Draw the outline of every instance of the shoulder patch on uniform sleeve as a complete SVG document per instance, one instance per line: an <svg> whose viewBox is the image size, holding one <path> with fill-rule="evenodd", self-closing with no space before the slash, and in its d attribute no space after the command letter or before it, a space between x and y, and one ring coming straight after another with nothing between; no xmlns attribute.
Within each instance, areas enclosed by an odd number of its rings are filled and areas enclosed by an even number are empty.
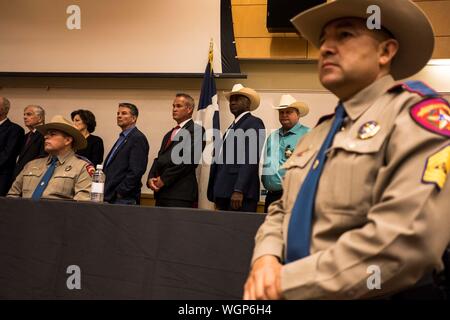
<svg viewBox="0 0 450 320"><path fill-rule="evenodd" d="M90 164L92 164L92 162L87 158L83 156L76 154L75 153L75 157L79 159L83 160Z"/></svg>
<svg viewBox="0 0 450 320"><path fill-rule="evenodd" d="M445 136L450 137L450 108L448 103L445 99L439 98L434 98L422 101L415 105L410 108L410 114L414 121L422 127L432 132Z"/></svg>
<svg viewBox="0 0 450 320"><path fill-rule="evenodd" d="M424 97L439 97L440 95L433 89L424 83L420 81L406 81L401 84L402 88L410 92L416 93Z"/></svg>
<svg viewBox="0 0 450 320"><path fill-rule="evenodd" d="M93 164L89 163L86 165L86 169L88 173L92 178L94 173L95 172L95 168L94 168Z"/></svg>
<svg viewBox="0 0 450 320"><path fill-rule="evenodd" d="M446 181L448 172L450 171L450 144L445 147L437 152L428 157L422 179L423 183L429 183L434 184L440 189L442 189Z"/></svg>

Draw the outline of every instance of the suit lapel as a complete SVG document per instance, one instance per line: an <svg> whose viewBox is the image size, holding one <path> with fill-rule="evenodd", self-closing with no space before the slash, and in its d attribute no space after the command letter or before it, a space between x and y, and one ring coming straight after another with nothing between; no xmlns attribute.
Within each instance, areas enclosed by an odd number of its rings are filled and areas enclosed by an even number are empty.
<svg viewBox="0 0 450 320"><path fill-rule="evenodd" d="M248 113L246 114L240 119L239 120L236 124L234 128L236 130L238 128L242 127L242 125L245 121L247 118L251 116L251 113Z"/></svg>
<svg viewBox="0 0 450 320"><path fill-rule="evenodd" d="M233 126L232 130L236 131L236 129L238 129L242 127L242 125L246 119L250 116L251 116L251 113L247 113L239 119L237 123L235 123L234 128ZM224 136L224 137L221 142L219 150L219 156L223 153L225 148L226 148L227 138L229 137L229 133L227 136L225 131ZM230 129L227 129L227 131L230 130Z"/></svg>
<svg viewBox="0 0 450 320"><path fill-rule="evenodd" d="M23 156L33 144L35 142L37 135L38 134L34 134L31 138L30 142L27 145L26 142L27 140L29 135L31 134L31 131L30 131L25 135L24 140L25 142L23 147L19 156L19 158L20 160Z"/></svg>
<svg viewBox="0 0 450 320"><path fill-rule="evenodd" d="M108 155L106 159L108 160L107 163L108 163L107 167L109 167L120 151L126 144L127 142L132 136L135 132L136 127L134 127L129 133L124 140L117 149L111 159L108 158L110 157L112 150L113 152L114 146Z"/></svg>
<svg viewBox="0 0 450 320"><path fill-rule="evenodd" d="M169 147L172 144L167 145L168 141L169 140L173 129L171 130L165 134L164 138L163 139L160 151L160 153L164 153Z"/></svg>
<svg viewBox="0 0 450 320"><path fill-rule="evenodd" d="M121 149L125 146L127 142L130 137L131 133L130 133L120 145L112 156L111 159L108 160L108 166L112 163L117 156ZM111 154L107 155L110 156L110 155Z"/></svg>
<svg viewBox="0 0 450 320"><path fill-rule="evenodd" d="M0 126L0 132L3 131L7 130L10 125L10 123L9 119L5 119L7 120L2 124Z"/></svg>

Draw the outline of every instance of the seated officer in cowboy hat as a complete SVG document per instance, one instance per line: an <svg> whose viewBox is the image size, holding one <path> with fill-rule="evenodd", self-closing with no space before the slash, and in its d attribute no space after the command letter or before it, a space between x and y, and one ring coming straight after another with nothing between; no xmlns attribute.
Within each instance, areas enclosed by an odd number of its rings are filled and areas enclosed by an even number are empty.
<svg viewBox="0 0 450 320"><path fill-rule="evenodd" d="M432 272L440 273L443 269L442 255L450 241L450 183L447 175L450 169L450 105L432 89L417 81L394 82L413 75L423 68L432 55L434 43L432 27L426 16L411 0L336 0L313 8L294 17L292 22L302 35L319 49L319 77L322 84L340 99L335 114L321 118L318 125L301 139L293 154L285 164L286 172L281 200L272 204L265 221L257 232L251 272L245 285L244 299L347 299L377 297L388 297L396 293L402 294L432 285ZM381 29L369 30L366 25L367 7L377 5L381 10Z"/></svg>
<svg viewBox="0 0 450 320"><path fill-rule="evenodd" d="M264 186L268 192L265 199L265 212L267 212L268 208L271 203L280 199L282 194L282 179L286 170L282 166L292 154L300 138L310 130L310 129L299 122L299 119L305 116L309 113L309 108L305 103L298 101L289 94L284 94L281 98L278 106L273 108L278 110L280 123L282 127L271 133L266 142L264 164L261 179Z"/></svg>
<svg viewBox="0 0 450 320"><path fill-rule="evenodd" d="M8 193L8 197L15 197L30 198L37 200L41 198L54 199L60 199L89 200L92 178L94 167L88 160L75 154L75 151L85 148L87 143L84 137L70 121L58 115L52 118L51 122L35 128L44 136L45 142L44 147L49 156L31 161L27 164L17 177Z"/></svg>

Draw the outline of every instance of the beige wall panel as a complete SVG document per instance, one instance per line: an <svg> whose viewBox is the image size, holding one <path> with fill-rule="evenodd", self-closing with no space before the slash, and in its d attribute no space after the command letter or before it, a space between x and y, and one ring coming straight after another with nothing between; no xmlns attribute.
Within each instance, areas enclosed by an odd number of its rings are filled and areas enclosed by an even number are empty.
<svg viewBox="0 0 450 320"><path fill-rule="evenodd" d="M299 38L236 38L237 53L239 58L269 59L274 58L299 58L306 59L306 41Z"/></svg>
<svg viewBox="0 0 450 320"><path fill-rule="evenodd" d="M242 72L246 73L249 75L248 79L236 81L256 89L267 91L273 90L281 92L287 92L299 90L318 91L323 91L325 90L319 82L316 63L288 63L284 62L248 61L242 61Z"/></svg>

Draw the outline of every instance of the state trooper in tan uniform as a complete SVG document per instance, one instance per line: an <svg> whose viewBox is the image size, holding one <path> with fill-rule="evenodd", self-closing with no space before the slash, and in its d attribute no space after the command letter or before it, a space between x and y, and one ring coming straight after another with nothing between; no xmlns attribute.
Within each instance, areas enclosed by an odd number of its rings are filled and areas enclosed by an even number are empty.
<svg viewBox="0 0 450 320"><path fill-rule="evenodd" d="M292 22L304 37L319 48L319 76L323 85L337 96L344 109L344 118L326 150L317 189L313 194L312 216L309 225L302 214L297 229L289 225L294 216L303 210L308 201L300 193L308 188L303 182L311 183L314 170L320 169L319 151L332 130L332 124L338 119L338 113L322 118L314 129L300 140L293 154L284 166L287 170L283 184L284 193L281 199L270 206L266 219L257 232L251 270L244 289L244 299L348 299L390 296L429 281L427 275L444 270L442 256L450 241L450 184L447 178L450 167L450 109L447 101L420 82L394 82L413 75L423 68L431 56L434 44L432 27L424 13L409 0L337 0L313 8L293 18ZM375 4L381 8L381 30L369 30L366 25L367 7ZM291 251L297 245L291 241L300 230L310 230L307 245L308 252L299 258ZM381 277L378 285L369 278L373 275ZM302 199L297 207L301 210L294 209L297 198Z"/></svg>
<svg viewBox="0 0 450 320"><path fill-rule="evenodd" d="M86 147L87 142L83 135L66 119L61 116L55 116L51 122L36 128L39 132L43 134L45 139L45 150L50 156L38 159L29 162L17 177L8 193L7 197L14 197L31 198L37 200L41 198L52 199L60 199L89 200L92 179L92 175L94 171L93 165L86 159L75 154L75 151ZM54 171L48 173L48 179L44 178L52 163L54 158Z"/></svg>

